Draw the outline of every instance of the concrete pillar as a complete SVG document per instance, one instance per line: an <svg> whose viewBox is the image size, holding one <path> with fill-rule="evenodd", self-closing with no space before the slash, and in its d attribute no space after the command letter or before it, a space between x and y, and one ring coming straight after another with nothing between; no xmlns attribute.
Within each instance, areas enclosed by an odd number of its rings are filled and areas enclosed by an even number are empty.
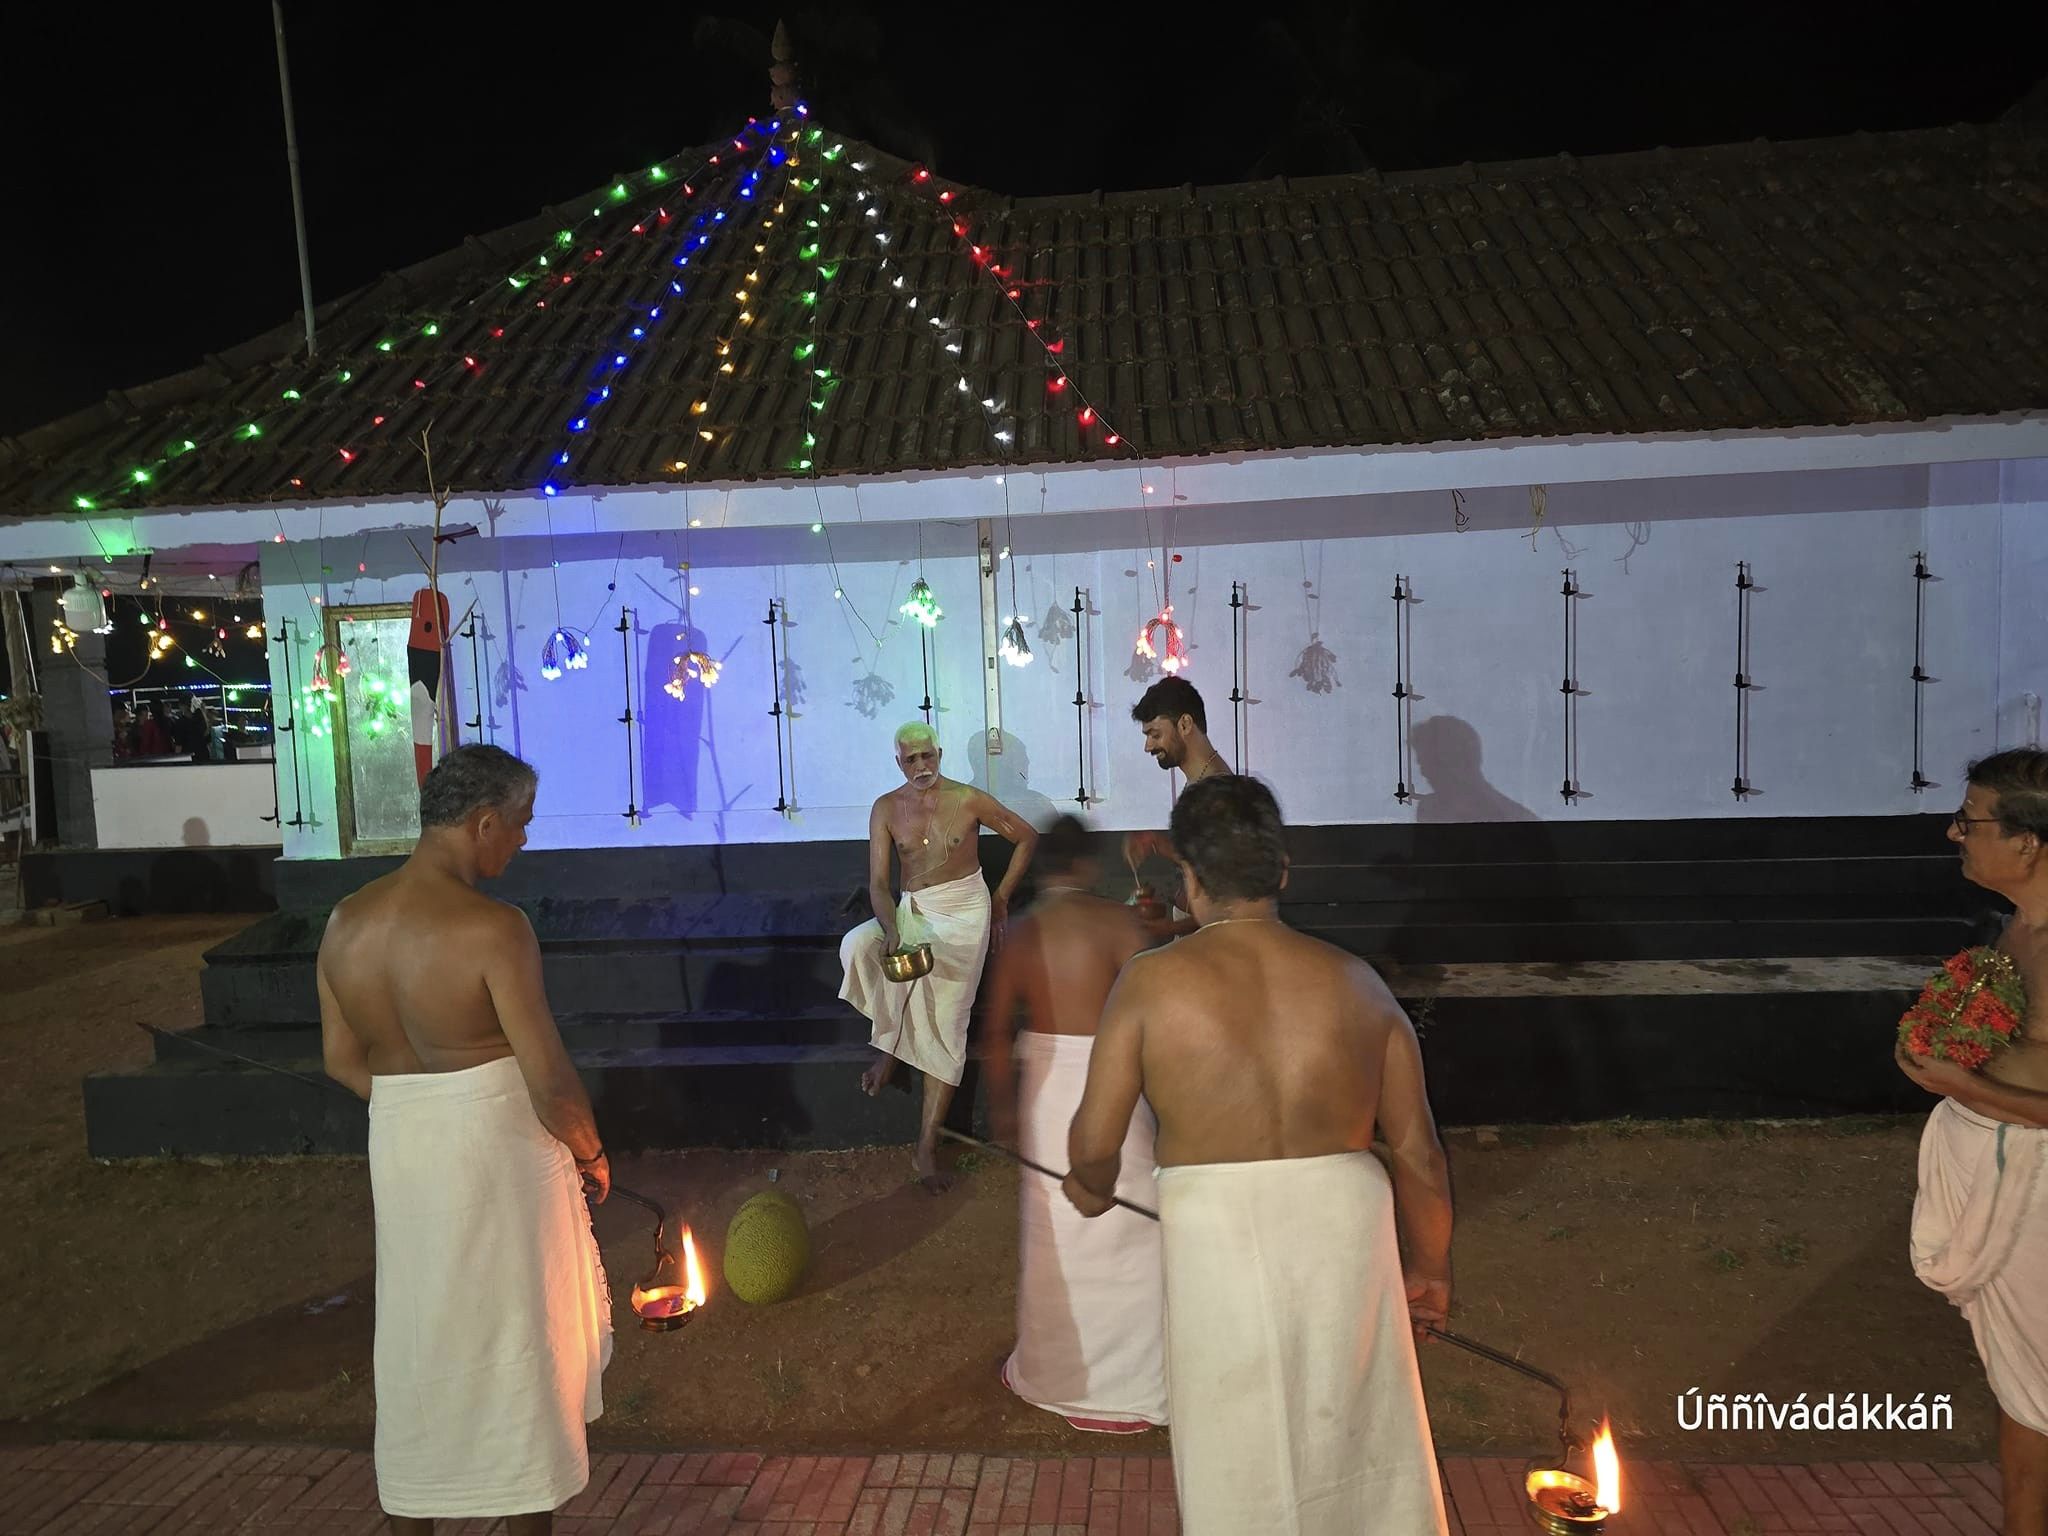
<svg viewBox="0 0 2048 1536"><path fill-rule="evenodd" d="M113 763L112 717L105 681L105 646L103 636L81 632L71 657L53 655L48 648L54 620L62 616L58 592L40 588L32 594L32 629L43 698L44 730L37 741L52 759L56 830L61 846L89 848L98 846L90 770Z"/></svg>

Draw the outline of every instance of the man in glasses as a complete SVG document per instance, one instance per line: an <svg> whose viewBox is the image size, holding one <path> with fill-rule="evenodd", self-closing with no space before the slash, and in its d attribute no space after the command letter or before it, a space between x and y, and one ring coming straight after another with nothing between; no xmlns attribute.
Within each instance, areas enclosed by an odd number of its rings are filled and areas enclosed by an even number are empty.
<svg viewBox="0 0 2048 1536"><path fill-rule="evenodd" d="M1944 1095L1923 1133L1911 1244L1916 1273L1964 1312L1999 1408L2005 1536L2048 1536L2048 751L2027 747L2000 752L1970 767L1965 801L1950 822L1948 838L1959 847L1964 877L2006 898L2016 908L1996 944L2022 972L2028 1001L2020 1032L1974 1072L1951 1062L1896 1053L1902 1071L1929 1091Z"/></svg>

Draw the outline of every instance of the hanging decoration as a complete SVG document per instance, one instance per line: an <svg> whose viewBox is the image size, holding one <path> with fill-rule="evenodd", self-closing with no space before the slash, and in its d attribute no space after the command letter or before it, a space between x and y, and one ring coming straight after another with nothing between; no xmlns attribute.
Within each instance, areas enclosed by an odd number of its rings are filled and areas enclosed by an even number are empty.
<svg viewBox="0 0 2048 1536"><path fill-rule="evenodd" d="M1531 525L1524 537L1528 539L1533 553L1537 547L1537 541L1544 527L1547 513L1547 486L1538 484L1528 487L1531 513Z"/></svg>
<svg viewBox="0 0 2048 1536"><path fill-rule="evenodd" d="M1000 656L1012 666L1021 668L1031 664L1033 655L1024 631L1026 616L1022 614L1012 614L1006 621L999 647Z"/></svg>
<svg viewBox="0 0 2048 1536"><path fill-rule="evenodd" d="M114 629L105 600L110 594L80 574L74 576L72 582L61 594L62 624L75 631L106 635Z"/></svg>
<svg viewBox="0 0 2048 1536"><path fill-rule="evenodd" d="M335 651L334 671L337 678L347 678L353 670L352 663L343 644L337 640Z"/></svg>
<svg viewBox="0 0 2048 1536"><path fill-rule="evenodd" d="M1168 675L1177 675L1189 666L1189 656L1183 632L1174 620L1174 605L1168 601L1156 615L1141 627L1135 643L1135 655L1155 664Z"/></svg>
<svg viewBox="0 0 2048 1536"><path fill-rule="evenodd" d="M315 649L313 664L313 674L307 688L314 695L327 695L331 690L331 686L324 672L326 648L322 646Z"/></svg>
<svg viewBox="0 0 2048 1536"><path fill-rule="evenodd" d="M664 685L664 692L679 702L686 697L689 684L698 683L707 688L716 685L722 670L720 663L706 653L699 651L689 651L673 657L671 677Z"/></svg>
<svg viewBox="0 0 2048 1536"><path fill-rule="evenodd" d="M1014 525L1007 512L1008 493L1006 488L1005 542L998 559L1008 564L1011 596L1010 613L1005 619L997 653L1011 666L1021 668L1031 665L1033 657L1024 627L1029 617L1022 612L1018 593L1017 562L1014 557Z"/></svg>
<svg viewBox="0 0 2048 1536"><path fill-rule="evenodd" d="M380 736L388 729L401 724L409 724L409 711L404 706L405 687L401 682L372 675L363 680L357 698L361 711L362 728L371 736Z"/></svg>
<svg viewBox="0 0 2048 1536"><path fill-rule="evenodd" d="M1734 686L1736 694L1735 745L1735 764L1732 788L1735 798L1740 801L1757 792L1748 779L1749 751L1750 693L1754 686L1750 673L1750 601L1755 588L1748 561L1738 562L1736 580L1737 638Z"/></svg>
<svg viewBox="0 0 2048 1536"><path fill-rule="evenodd" d="M1563 571L1562 595L1564 602L1564 676L1561 686L1564 714L1564 774L1560 793L1568 806L1583 796L1578 776L1578 700L1581 693L1577 676L1578 648L1577 603L1584 595L1576 584L1575 571L1568 568Z"/></svg>
<svg viewBox="0 0 2048 1536"><path fill-rule="evenodd" d="M544 680L557 680L567 671L587 669L588 664L588 638L580 638L565 628L557 628L542 647L540 674Z"/></svg>
<svg viewBox="0 0 2048 1536"><path fill-rule="evenodd" d="M944 615L941 607L926 580L920 575L913 583L906 600L900 607L900 613L928 629L935 628Z"/></svg>
<svg viewBox="0 0 2048 1536"><path fill-rule="evenodd" d="M1408 578L1398 573L1394 577L1395 683L1393 691L1396 713L1397 785L1395 795L1396 803L1405 804L1414 798L1414 779L1410 738L1414 689L1412 685L1412 631L1410 617L1415 599Z"/></svg>

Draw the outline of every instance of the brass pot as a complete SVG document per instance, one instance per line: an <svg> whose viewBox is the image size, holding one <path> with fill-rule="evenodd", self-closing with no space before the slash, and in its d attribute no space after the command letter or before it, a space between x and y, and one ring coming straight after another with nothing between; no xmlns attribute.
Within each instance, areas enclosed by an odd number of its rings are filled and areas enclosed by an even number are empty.
<svg viewBox="0 0 2048 1536"><path fill-rule="evenodd" d="M885 976L893 982L907 983L930 974L934 965L933 951L929 943L923 943L913 947L903 948L889 952L883 957L882 966Z"/></svg>

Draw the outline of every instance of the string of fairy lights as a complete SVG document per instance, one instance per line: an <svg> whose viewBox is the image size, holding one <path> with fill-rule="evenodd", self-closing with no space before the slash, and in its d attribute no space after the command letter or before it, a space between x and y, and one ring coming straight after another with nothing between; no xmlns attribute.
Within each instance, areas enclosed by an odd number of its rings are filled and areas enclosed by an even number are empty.
<svg viewBox="0 0 2048 1536"><path fill-rule="evenodd" d="M707 446L723 431L712 411L725 383L758 372L759 355L734 354L744 340L777 330L756 322L776 289L803 307L802 331L790 358L800 371L803 410L785 469L819 484L821 428L844 380L820 335L821 301L848 260L873 265L879 290L895 295L927 341L954 364L954 390L978 412L1005 485L1018 438L1017 402L974 378L972 322L948 316L958 295L934 299L927 289L930 268L907 269L900 254L903 229L895 198L858 159L845 191L827 193L826 180L849 150L810 123L801 104L781 119L753 121L682 174L683 155L614 182L525 262L439 314L415 313L344 363L330 363L244 422L177 442L102 496L76 496L76 510L97 513L152 485L171 461L224 440L261 438L272 421L342 389L375 395L379 381L393 382L351 440L307 449L333 458L307 462L290 485L341 473L359 461L400 401L479 377L508 331L554 304L622 239L676 239L657 290L621 302L621 317L586 370L585 397L561 426L538 492L550 502L572 487L618 392L641 371L675 309L709 300L688 277L713 243L751 225L757 259L733 293L730 324L716 327L717 368L682 425ZM900 187L935 208L975 278L995 291L998 310L1037 345L1052 415L1065 408L1084 444L1134 457L1137 449L1087 392L1054 313L1051 278L1017 270L1030 259L1006 257L996 221L968 209L972 194L919 164L900 177ZM1171 674L1187 665L1185 640L1174 618L1169 584L1157 616L1140 629L1136 649ZM551 679L588 666L589 638L562 624L558 595L556 628L543 646L541 676ZM719 663L691 650L675 657L665 691L680 700L690 686L716 683ZM1002 617L999 656L1012 667L1031 663L1011 565L1011 611ZM929 633L945 613L920 569L899 614ZM688 515L690 458L677 456L663 466L685 486L683 585L695 597L686 540L703 519ZM824 536L836 599L846 599L821 496L811 532ZM860 204L856 222L828 223L834 195ZM307 697L334 692L322 667L324 649L316 652ZM770 260L768 238L780 226L795 252ZM336 649L335 677L348 673L347 653ZM993 347L982 346L980 367L995 367ZM371 725L398 707L396 690ZM1140 497L1149 521L1151 486Z"/></svg>
<svg viewBox="0 0 2048 1536"><path fill-rule="evenodd" d="M70 509L90 513L112 510L159 481L176 461L204 448L263 438L283 418L351 386L372 384L380 373L401 381L366 411L366 424L342 440L314 445L317 454L286 480L298 490L318 474L342 472L365 456L367 438L386 424L397 403L446 383L459 383L483 374L492 344L503 340L521 319L548 310L551 295L575 283L579 271L605 259L609 237L598 226L620 219L636 195L643 200L628 227L632 237L645 237L665 229L675 217L667 204L697 198L697 182L720 172L727 147L744 154L765 129L753 118L714 152L685 152L634 174L616 176L588 208L567 220L541 249L443 310L415 312L371 334L378 338L353 355L307 365L268 408L229 419L211 430L172 438L161 451L130 466L113 485L69 496ZM93 533L107 561L133 550L110 547L95 528ZM490 308L486 326L468 325L476 309Z"/></svg>

